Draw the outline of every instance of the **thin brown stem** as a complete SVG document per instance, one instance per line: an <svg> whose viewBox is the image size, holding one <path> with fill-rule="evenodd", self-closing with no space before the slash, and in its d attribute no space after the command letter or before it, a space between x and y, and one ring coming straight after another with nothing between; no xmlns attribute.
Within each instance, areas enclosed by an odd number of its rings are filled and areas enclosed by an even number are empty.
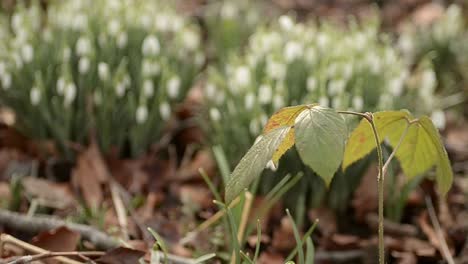
<svg viewBox="0 0 468 264"><path fill-rule="evenodd" d="M91 251L89 252L83 252L73 251L71 252L47 252L34 255L29 255L20 257L14 260L7 263L8 264L18 264L31 263L31 262L49 258L62 257L74 257L72 256L80 257L84 256L89 257L99 257L104 255L106 253L102 252Z"/></svg>

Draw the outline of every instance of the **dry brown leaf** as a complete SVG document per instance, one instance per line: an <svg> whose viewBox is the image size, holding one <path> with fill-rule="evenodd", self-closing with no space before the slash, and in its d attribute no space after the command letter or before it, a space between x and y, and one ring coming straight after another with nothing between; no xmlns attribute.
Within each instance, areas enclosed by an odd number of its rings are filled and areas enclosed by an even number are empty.
<svg viewBox="0 0 468 264"><path fill-rule="evenodd" d="M205 150L198 151L194 158L186 165L179 168L176 173L174 179L186 181L186 180L199 179L200 177L199 169L201 168L209 175L211 175L215 172L216 164L211 154L210 150L205 149Z"/></svg>
<svg viewBox="0 0 468 264"><path fill-rule="evenodd" d="M404 239L403 240L402 248L406 251L415 253L417 256L426 257L434 257L436 254L436 248L427 242L416 238L410 237L408 237Z"/></svg>
<svg viewBox="0 0 468 264"><path fill-rule="evenodd" d="M354 197L352 201L352 205L355 210L356 218L362 221L364 220L367 213L377 210L378 206L377 177L378 171L376 163L371 164L364 175L359 186L354 193Z"/></svg>
<svg viewBox="0 0 468 264"><path fill-rule="evenodd" d="M43 179L36 178L32 177L26 177L22 179L22 184L24 188L26 194L29 195L38 200L41 205L59 209L64 209L72 207L76 204L75 198L68 184L64 183L56 183Z"/></svg>
<svg viewBox="0 0 468 264"><path fill-rule="evenodd" d="M268 252L268 251L260 254L257 264L283 264L284 260L283 256L277 253Z"/></svg>
<svg viewBox="0 0 468 264"><path fill-rule="evenodd" d="M412 20L416 25L423 26L427 26L429 25L443 16L444 12L444 8L441 4L430 2L432 3L429 3L425 4L416 10L412 15Z"/></svg>
<svg viewBox="0 0 468 264"><path fill-rule="evenodd" d="M337 222L335 213L329 208L325 207L319 207L321 208L317 208L310 210L308 215L310 220L314 222L317 218L319 221L317 227L317 228L323 232L325 236L329 236L337 232Z"/></svg>
<svg viewBox="0 0 468 264"><path fill-rule="evenodd" d="M87 206L95 210L100 206L103 200L103 192L100 184L107 182L109 178L109 172L96 143L92 143L88 148L77 157L77 164L72 173L73 180L81 191Z"/></svg>
<svg viewBox="0 0 468 264"><path fill-rule="evenodd" d="M65 227L61 227L48 231L42 232L36 236L32 238L32 244L39 247L49 251L58 252L64 252L75 251L79 241L80 241L80 234ZM44 261L49 264L56 263L60 263L56 260L48 259Z"/></svg>
<svg viewBox="0 0 468 264"><path fill-rule="evenodd" d="M290 217L284 216L281 220L281 226L277 228L274 229L273 234L272 246L275 250L283 252L288 252L293 249L296 245L293 229L293 224L289 218Z"/></svg>
<svg viewBox="0 0 468 264"><path fill-rule="evenodd" d="M213 205L213 198L208 188L200 184L185 184L178 187L178 192L180 200L185 204L195 204L200 206L203 208L207 208Z"/></svg>
<svg viewBox="0 0 468 264"><path fill-rule="evenodd" d="M145 252L143 251L131 249L129 248L119 247L115 249L113 249L108 252L103 256L94 261L97 263L100 264L133 264L138 263L138 260L145 255Z"/></svg>
<svg viewBox="0 0 468 264"><path fill-rule="evenodd" d="M417 264L418 262L417 258L416 257L413 253L409 252L401 252L395 251L390 254L395 258L396 258L396 263L399 264Z"/></svg>

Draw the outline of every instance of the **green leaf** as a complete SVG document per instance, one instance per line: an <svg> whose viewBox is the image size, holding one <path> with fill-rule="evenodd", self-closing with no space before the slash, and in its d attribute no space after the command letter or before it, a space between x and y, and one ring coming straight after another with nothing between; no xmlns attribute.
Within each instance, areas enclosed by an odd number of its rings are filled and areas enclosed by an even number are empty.
<svg viewBox="0 0 468 264"><path fill-rule="evenodd" d="M344 171L349 166L369 154L376 146L375 139L373 133L372 127L366 119L362 119L357 127L352 132L346 144L342 167ZM407 111L385 111L381 112L373 113L375 126L380 137L380 143L388 136L392 134L400 135L402 134L397 132L404 130L408 122L412 117Z"/></svg>
<svg viewBox="0 0 468 264"><path fill-rule="evenodd" d="M313 105L308 106L306 105L297 105L299 106L285 107L279 110L274 114L272 115L265 126L263 134L264 133L265 134L274 129L284 126L293 126L295 122L296 117L304 110Z"/></svg>
<svg viewBox="0 0 468 264"><path fill-rule="evenodd" d="M295 135L296 147L303 162L307 165L314 171L329 185L343 158L343 154L347 132L347 127L345 122L341 115L331 109L318 106L314 106L302 111L296 119L295 126Z"/></svg>
<svg viewBox="0 0 468 264"><path fill-rule="evenodd" d="M265 167L267 163L271 160L273 155L277 150L279 146L290 130L292 128L287 126L283 126L273 130L262 136L260 140L253 145L235 168L226 185L226 193L225 198L227 203L229 203L241 192L256 178L257 178Z"/></svg>
<svg viewBox="0 0 468 264"><path fill-rule="evenodd" d="M453 173L447 153L441 139L438 131L433 124L431 120L427 117L423 116L418 120L436 149L437 153L436 164L436 178L438 185L439 190L443 196L445 195L451 187L453 179Z"/></svg>

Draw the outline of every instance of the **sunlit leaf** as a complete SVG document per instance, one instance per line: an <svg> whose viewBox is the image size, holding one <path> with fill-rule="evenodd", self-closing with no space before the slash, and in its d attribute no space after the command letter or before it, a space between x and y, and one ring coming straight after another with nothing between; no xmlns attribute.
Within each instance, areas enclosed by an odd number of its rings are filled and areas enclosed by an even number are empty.
<svg viewBox="0 0 468 264"><path fill-rule="evenodd" d="M308 105L297 105L299 106L286 107L281 109L274 114L270 118L265 126L263 133L267 133L272 130L282 126L293 126L297 117L303 110L307 109Z"/></svg>
<svg viewBox="0 0 468 264"><path fill-rule="evenodd" d="M296 147L303 162L319 175L325 182L328 186L331 181L342 160L346 137L347 137L347 127L343 117L332 109L325 108L318 106L314 106L302 111L296 119L295 126L295 133Z"/></svg>
<svg viewBox="0 0 468 264"><path fill-rule="evenodd" d="M362 119L357 127L352 132L346 144L342 167L344 170L350 165L369 154L376 146L376 144L372 128L368 121L366 119ZM373 113L376 128L380 137L380 143L391 134L401 135L402 134L397 132L404 130L408 121L411 117L409 113L405 111L385 111L381 112Z"/></svg>
<svg viewBox="0 0 468 264"><path fill-rule="evenodd" d="M294 145L295 141L295 137L294 128L291 127L290 131L288 133L279 146L273 155L272 160L276 167L278 164L278 162L282 155L283 157L284 153Z"/></svg>
<svg viewBox="0 0 468 264"><path fill-rule="evenodd" d="M234 198L248 186L254 179L258 177L280 145L283 140L291 129L291 127L283 126L270 131L263 136L258 142L253 145L235 168L226 185L226 192L225 197L227 203L231 202Z"/></svg>

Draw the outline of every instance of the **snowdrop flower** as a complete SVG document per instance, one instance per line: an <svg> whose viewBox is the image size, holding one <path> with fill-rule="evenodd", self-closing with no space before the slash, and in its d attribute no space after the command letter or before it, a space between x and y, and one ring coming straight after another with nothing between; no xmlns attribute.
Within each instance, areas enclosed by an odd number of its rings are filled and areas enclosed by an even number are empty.
<svg viewBox="0 0 468 264"><path fill-rule="evenodd" d="M354 110L359 111L363 110L364 102L362 96L357 95L352 98L352 105L354 109Z"/></svg>
<svg viewBox="0 0 468 264"><path fill-rule="evenodd" d="M205 87L205 94L208 99L214 99L214 98L216 94L217 89L215 85L212 83L207 83Z"/></svg>
<svg viewBox="0 0 468 264"><path fill-rule="evenodd" d="M223 5L220 12L222 18L225 19L232 19L236 17L238 13L238 10L234 3L227 1L223 3Z"/></svg>
<svg viewBox="0 0 468 264"><path fill-rule="evenodd" d="M184 30L184 31L182 34L182 40L184 47L191 51L192 51L198 48L199 44L199 37L197 33L192 30Z"/></svg>
<svg viewBox="0 0 468 264"><path fill-rule="evenodd" d="M75 50L76 48L76 53L78 56L82 56L89 55L91 51L91 41L86 37L82 36L77 40Z"/></svg>
<svg viewBox="0 0 468 264"><path fill-rule="evenodd" d="M117 37L116 41L117 45L118 48L122 49L126 47L128 40L128 36L126 32L120 32Z"/></svg>
<svg viewBox="0 0 468 264"><path fill-rule="evenodd" d="M85 14L79 13L74 18L72 23L72 27L76 30L84 30L86 27L88 22L88 18L87 17Z"/></svg>
<svg viewBox="0 0 468 264"><path fill-rule="evenodd" d="M316 90L317 85L317 81L313 76L309 76L307 79L307 90L310 92L312 92Z"/></svg>
<svg viewBox="0 0 468 264"><path fill-rule="evenodd" d="M329 101L328 97L324 96L321 96L319 99L319 105L323 107L328 107L329 105Z"/></svg>
<svg viewBox="0 0 468 264"><path fill-rule="evenodd" d="M69 106L74 101L77 92L76 87L74 83L70 83L66 86L64 96L64 102L65 106Z"/></svg>
<svg viewBox="0 0 468 264"><path fill-rule="evenodd" d="M31 104L35 106L38 105L41 99L41 92L38 87L36 87L34 86L30 91L30 98Z"/></svg>
<svg viewBox="0 0 468 264"><path fill-rule="evenodd" d="M11 74L7 73L5 73L0 76L1 78L2 87L4 90L8 90L11 86L12 80Z"/></svg>
<svg viewBox="0 0 468 264"><path fill-rule="evenodd" d="M144 40L142 46L142 54L147 56L150 55L154 55L152 56L159 54L160 50L160 45L159 41L156 36L152 35L148 35Z"/></svg>
<svg viewBox="0 0 468 264"><path fill-rule="evenodd" d="M160 104L159 108L160 114L163 120L168 120L171 114L171 108L168 102L164 102Z"/></svg>
<svg viewBox="0 0 468 264"><path fill-rule="evenodd" d="M143 94L147 97L151 97L154 93L154 85L152 81L153 80L146 79L143 83Z"/></svg>
<svg viewBox="0 0 468 264"><path fill-rule="evenodd" d="M57 92L59 95L63 95L65 90L66 82L64 78L63 77L59 77L57 81L56 87L57 91Z"/></svg>
<svg viewBox="0 0 468 264"><path fill-rule="evenodd" d="M32 46L30 44L26 44L21 47L21 51L22 57L26 63L28 63L32 61L34 55L34 51Z"/></svg>
<svg viewBox="0 0 468 264"><path fill-rule="evenodd" d="M354 39L354 47L358 50L362 50L366 47L367 39L365 34L363 33L357 33Z"/></svg>
<svg viewBox="0 0 468 264"><path fill-rule="evenodd" d="M160 66L158 62L157 61L153 61L146 59L144 59L142 63L142 74L145 76L152 77L160 73Z"/></svg>
<svg viewBox="0 0 468 264"><path fill-rule="evenodd" d="M253 107L255 103L255 96L252 92L248 92L245 97L244 103L245 105L246 110L251 110Z"/></svg>
<svg viewBox="0 0 468 264"><path fill-rule="evenodd" d="M342 104L342 98L338 96L337 95L334 99L333 97L332 106L332 107L336 109L341 108Z"/></svg>
<svg viewBox="0 0 468 264"><path fill-rule="evenodd" d="M136 120L138 124L142 124L145 123L148 117L148 110L146 106L144 105L139 105L136 111Z"/></svg>
<svg viewBox="0 0 468 264"><path fill-rule="evenodd" d="M278 20L281 28L284 31L291 31L294 27L294 22L291 17L290 17L286 15L282 15Z"/></svg>
<svg viewBox="0 0 468 264"><path fill-rule="evenodd" d="M249 130L252 136L253 135L257 135L260 131L260 127L257 121L258 120L252 119L250 122L249 126Z"/></svg>
<svg viewBox="0 0 468 264"><path fill-rule="evenodd" d="M109 77L109 67L107 63L103 62L99 62L98 67L98 75L101 81L106 81Z"/></svg>
<svg viewBox="0 0 468 264"><path fill-rule="evenodd" d="M108 27L108 31L111 36L115 36L119 33L121 26L119 21L115 19L113 19L109 22Z"/></svg>
<svg viewBox="0 0 468 264"><path fill-rule="evenodd" d="M241 66L237 68L236 69L234 75L235 85L237 85L241 87L244 87L250 84L251 80L251 76L250 69L246 66Z"/></svg>
<svg viewBox="0 0 468 264"><path fill-rule="evenodd" d="M441 110L436 110L431 114L431 118L435 126L439 129L444 129L446 124L446 120L444 112Z"/></svg>
<svg viewBox="0 0 468 264"><path fill-rule="evenodd" d="M11 24L13 29L15 33L21 30L22 30L23 26L23 16L22 18L21 14L16 13L14 14L13 14L11 19L12 23Z"/></svg>
<svg viewBox="0 0 468 264"><path fill-rule="evenodd" d="M398 77L390 80L388 84L388 89L391 94L396 97L401 95L403 91L404 85L404 79L400 77Z"/></svg>
<svg viewBox="0 0 468 264"><path fill-rule="evenodd" d="M115 87L115 91L117 96L120 98L124 96L126 90L126 86L124 82L118 82Z"/></svg>
<svg viewBox="0 0 468 264"><path fill-rule="evenodd" d="M150 16L146 15L144 15L140 17L140 22L143 28L145 29L149 29L151 26L151 21L152 21Z"/></svg>
<svg viewBox="0 0 468 264"><path fill-rule="evenodd" d="M90 65L90 61L87 57L83 57L79 59L79 63L78 67L80 75L81 74L85 74L89 71Z"/></svg>
<svg viewBox="0 0 468 264"><path fill-rule="evenodd" d="M216 108L211 108L209 114L210 112L210 117L212 121L216 122L220 120L221 119L221 115L220 111Z"/></svg>
<svg viewBox="0 0 468 264"><path fill-rule="evenodd" d="M428 69L423 71L421 79L421 88L420 90L422 95L427 96L432 96L432 94L437 83L437 79L435 74L434 71Z"/></svg>
<svg viewBox="0 0 468 264"><path fill-rule="evenodd" d="M344 91L346 84L344 80L340 79L341 80L334 80L330 81L328 86L329 88L329 94L333 96L336 95L340 94Z"/></svg>
<svg viewBox="0 0 468 264"><path fill-rule="evenodd" d="M164 32L169 31L171 27L171 17L167 14L161 13L155 17L155 25L158 30Z"/></svg>
<svg viewBox="0 0 468 264"><path fill-rule="evenodd" d="M266 69L267 76L273 79L274 80L282 80L285 78L287 69L286 70L286 65L282 63L276 62L272 60L268 60L267 62Z"/></svg>
<svg viewBox="0 0 468 264"><path fill-rule="evenodd" d="M12 55L15 63L15 65L18 70L22 69L23 65L23 61L20 55L16 53L15 53Z"/></svg>
<svg viewBox="0 0 468 264"><path fill-rule="evenodd" d="M288 41L290 42L286 43L284 50L284 56L287 62L289 63L302 56L303 52L303 48L302 45L294 41Z"/></svg>
<svg viewBox="0 0 468 264"><path fill-rule="evenodd" d="M374 53L372 53L367 56L367 60L366 60L369 66L372 73L377 74L381 69L381 63L380 58Z"/></svg>
<svg viewBox="0 0 468 264"><path fill-rule="evenodd" d="M318 33L317 38L317 43L318 47L322 50L325 49L329 42L329 37L324 33Z"/></svg>
<svg viewBox="0 0 468 264"><path fill-rule="evenodd" d="M398 40L397 46L406 54L411 54L413 53L414 45L413 40L409 34L402 34Z"/></svg>
<svg viewBox="0 0 468 264"><path fill-rule="evenodd" d="M273 106L275 109L279 109L285 105L283 97L279 94L275 94L274 98L273 99Z"/></svg>
<svg viewBox="0 0 468 264"><path fill-rule="evenodd" d="M259 88L259 93L258 98L260 103L263 104L267 104L271 102L272 98L272 89L270 85L266 84L262 84Z"/></svg>
<svg viewBox="0 0 468 264"><path fill-rule="evenodd" d="M174 76L169 79L167 83L167 92L170 98L174 99L175 98L179 95L181 82L180 78L178 76Z"/></svg>

